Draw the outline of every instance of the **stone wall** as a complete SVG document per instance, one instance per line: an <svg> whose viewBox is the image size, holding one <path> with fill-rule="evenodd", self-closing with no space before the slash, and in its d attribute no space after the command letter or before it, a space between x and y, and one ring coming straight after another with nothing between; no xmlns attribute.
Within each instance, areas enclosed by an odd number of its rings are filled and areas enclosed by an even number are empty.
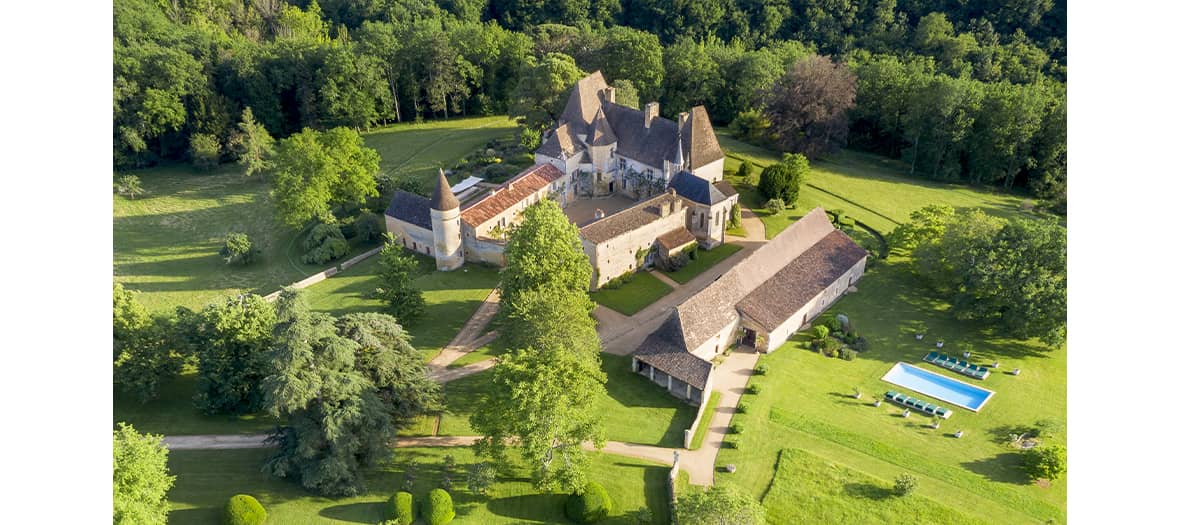
<svg viewBox="0 0 1180 525"><path fill-rule="evenodd" d="M723 176L723 172L724 158L722 158L698 168L692 172L695 175L711 182L716 182L722 180Z"/></svg>
<svg viewBox="0 0 1180 525"><path fill-rule="evenodd" d="M432 231L410 223L395 219L387 215L385 215L387 231L395 236L398 242L403 244L408 249L426 255L433 256L434 235Z"/></svg>
<svg viewBox="0 0 1180 525"><path fill-rule="evenodd" d="M635 260L637 251L643 249L651 249L657 237L684 225L686 208L682 207L679 211L671 212L666 216L646 225L618 236L596 244L583 239L583 247L594 270L592 274L591 289L595 290L607 282L629 271L633 271L643 262Z"/></svg>
<svg viewBox="0 0 1180 525"><path fill-rule="evenodd" d="M814 297L802 308L797 311L781 325L770 332L767 343L767 352L773 351L779 347L803 325L813 320L838 300L846 290L863 276L866 261L863 257L858 263L822 292Z"/></svg>

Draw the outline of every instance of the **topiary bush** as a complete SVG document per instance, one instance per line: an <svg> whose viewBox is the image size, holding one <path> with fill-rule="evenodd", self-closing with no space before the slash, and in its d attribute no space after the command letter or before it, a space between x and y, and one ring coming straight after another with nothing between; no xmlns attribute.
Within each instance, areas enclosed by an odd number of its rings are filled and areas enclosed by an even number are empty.
<svg viewBox="0 0 1180 525"><path fill-rule="evenodd" d="M759 363L754 367L753 371L755 375L766 375L768 372L768 366L764 363Z"/></svg>
<svg viewBox="0 0 1180 525"><path fill-rule="evenodd" d="M455 515L453 503L451 496L443 489L436 488L429 493L429 497L423 510L423 517L427 525L444 525L452 521Z"/></svg>
<svg viewBox="0 0 1180 525"><path fill-rule="evenodd" d="M760 393L761 389L758 384L749 384L746 389L748 394L756 395Z"/></svg>
<svg viewBox="0 0 1180 525"><path fill-rule="evenodd" d="M740 446L740 442L741 442L740 438L734 437L728 441L729 447L736 450L741 448Z"/></svg>
<svg viewBox="0 0 1180 525"><path fill-rule="evenodd" d="M766 209L769 213L773 215L777 215L786 209L786 203L781 199L773 198L766 201Z"/></svg>
<svg viewBox="0 0 1180 525"><path fill-rule="evenodd" d="M259 525L265 522L267 518L267 513L261 504L252 496L244 494L238 494L229 499L224 509L223 520L224 525Z"/></svg>
<svg viewBox="0 0 1180 525"><path fill-rule="evenodd" d="M730 431L734 434L742 434L744 430L744 426L741 423L735 422L730 425Z"/></svg>
<svg viewBox="0 0 1180 525"><path fill-rule="evenodd" d="M399 491L392 496L389 501L386 510L386 517L389 522L396 525L411 525L414 519L413 495L405 491Z"/></svg>
<svg viewBox="0 0 1180 525"><path fill-rule="evenodd" d="M597 522L607 517L613 509L613 503L605 488L596 482L588 482L586 486L581 492L570 495L565 504L565 513L567 517L577 523L589 524Z"/></svg>
<svg viewBox="0 0 1180 525"><path fill-rule="evenodd" d="M747 413L749 408L748 403L744 402L740 402L737 406L736 408L736 412L740 414L744 414Z"/></svg>

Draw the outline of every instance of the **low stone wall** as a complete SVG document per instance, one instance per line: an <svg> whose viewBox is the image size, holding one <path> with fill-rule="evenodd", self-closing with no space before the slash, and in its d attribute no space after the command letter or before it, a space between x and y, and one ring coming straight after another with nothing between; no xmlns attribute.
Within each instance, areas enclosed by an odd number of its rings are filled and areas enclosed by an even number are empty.
<svg viewBox="0 0 1180 525"><path fill-rule="evenodd" d="M312 275L288 286L298 289L302 289L322 281L367 259L379 253L384 246L378 246L352 258L349 259L338 266L334 266ZM282 290L278 290L263 297L266 301L271 302L276 301Z"/></svg>
<svg viewBox="0 0 1180 525"><path fill-rule="evenodd" d="M684 444L683 449L690 450L690 445L694 434L699 425L707 407L709 398L711 397L713 392L709 390L708 394L702 393L702 401L698 407L698 410L691 426L684 431Z"/></svg>
<svg viewBox="0 0 1180 525"><path fill-rule="evenodd" d="M378 246L344 262L339 265L339 270L343 271L379 253L383 248L383 246Z"/></svg>
<svg viewBox="0 0 1180 525"><path fill-rule="evenodd" d="M679 455L674 455L674 460L670 470L668 478L669 512L670 524L677 525L676 503L677 499L676 488L676 481L680 469L679 460Z"/></svg>

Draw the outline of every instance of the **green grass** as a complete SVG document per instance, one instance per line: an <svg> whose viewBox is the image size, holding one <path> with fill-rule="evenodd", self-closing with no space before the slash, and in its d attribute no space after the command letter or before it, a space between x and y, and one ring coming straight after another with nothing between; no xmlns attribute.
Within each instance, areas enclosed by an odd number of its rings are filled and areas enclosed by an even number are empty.
<svg viewBox="0 0 1180 525"><path fill-rule="evenodd" d="M1026 197L994 191L990 188L938 182L906 176L906 166L898 161L874 155L846 150L826 159L813 161L796 207L776 215L769 214L756 187L762 169L758 164L767 165L780 161L781 154L736 140L725 130L718 130L718 138L727 155L725 169L727 173L735 172L745 158L754 164L753 174L743 180L728 174L726 178L740 193L740 202L759 216L766 228L767 237L771 238L818 205L828 210L842 209L856 219L885 234L908 219L910 213L930 204L943 204L958 208L980 208L989 213L1005 216L1022 215L1021 203Z"/></svg>
<svg viewBox="0 0 1180 525"><path fill-rule="evenodd" d="M895 496L892 491L892 481L880 479L821 458L800 449L785 449L780 452L775 470L774 480L763 499L770 523L879 523L884 524L903 523L974 524L994 523L996 521L971 518L947 505L955 502L944 498L930 498L915 494L904 497Z"/></svg>
<svg viewBox="0 0 1180 525"><path fill-rule="evenodd" d="M270 185L260 177L245 177L240 167L230 164L205 172L186 165L171 165L131 172L139 177L147 194L133 199L114 195L114 280L142 293L139 300L152 311L165 311L181 305L195 310L221 297L247 292L267 294L339 262L322 265L302 265L301 233L278 222L269 193ZM411 176L427 183L441 164L449 165L490 140L511 136L515 127L505 116L394 125L365 135L366 144L378 150L382 158L380 170ZM225 235L232 231L246 232L261 251L259 259L248 266L227 266L217 254ZM358 246L353 253L359 253L366 248Z"/></svg>
<svg viewBox="0 0 1180 525"><path fill-rule="evenodd" d="M472 351L464 355L450 364L447 368L459 368L487 360L500 355L507 351L507 347L502 339L497 338L488 344L478 349Z"/></svg>
<svg viewBox="0 0 1180 525"><path fill-rule="evenodd" d="M682 268L674 272L663 272L666 276L681 284L685 284L701 274L718 263L741 250L741 246L733 244L723 244L710 250L698 250L696 257L697 258Z"/></svg>
<svg viewBox="0 0 1180 525"><path fill-rule="evenodd" d="M683 432L691 425L695 410L663 389L631 371L631 357L603 353L601 357L608 379L605 398L600 400L600 411L603 415L607 440L671 447L683 446ZM457 436L477 434L469 425L468 419L482 395L490 388L491 373L483 372L452 381L445 385L446 406L438 434Z"/></svg>
<svg viewBox="0 0 1180 525"><path fill-rule="evenodd" d="M478 461L469 447L405 448L395 450L390 463L367 472L368 492L354 497L330 498L314 496L291 481L271 479L260 471L260 464L270 452L265 450L172 451L169 458L169 469L178 478L168 495L171 506L168 523L179 525L219 523L221 508L230 496L241 492L255 496L268 511L268 523L290 525L337 523L376 523L382 519L382 508L390 496L401 488L407 463L412 460L417 464L417 477L412 490L416 502L423 501L428 491L439 486L443 477L442 468L444 455L452 454L456 462L452 493L456 510L455 524L568 523L561 510L567 495L538 493L528 480L528 469L517 460L512 468L501 472L486 498L468 492L466 485L466 465ZM667 481L669 468L645 461L598 453L593 453L589 469L589 478L602 484L610 494L617 508L612 516L600 523L632 523L626 515L644 507L651 509L658 523L668 523Z"/></svg>
<svg viewBox="0 0 1180 525"><path fill-rule="evenodd" d="M591 298L599 304L628 316L633 315L672 291L672 287L657 278L646 271L636 272L632 281L614 289L600 289L590 294Z"/></svg>
<svg viewBox="0 0 1180 525"><path fill-rule="evenodd" d="M162 386L159 398L142 405L137 399L115 390L113 406L113 421L131 423L139 432L169 435L216 434L253 434L267 432L277 425L278 421L262 414L251 414L239 416L205 416L194 408L192 399L195 392L197 379L196 370L189 366L178 378Z"/></svg>
<svg viewBox="0 0 1180 525"><path fill-rule="evenodd" d="M690 445L690 450L696 450L700 448L711 424L713 418L720 400L720 392L712 391L701 418L692 438Z"/></svg>
<svg viewBox="0 0 1180 525"><path fill-rule="evenodd" d="M725 231L726 236L731 236L747 237L748 233L743 226L740 225L735 227L728 227Z"/></svg>
<svg viewBox="0 0 1180 525"><path fill-rule="evenodd" d="M950 502L970 517L987 522L1028 523L1065 519L1066 480L1060 479L1046 489L1029 483L1019 466L1018 454L1001 441L1014 427L1029 425L1044 417L1065 421L1066 349L1050 350L1036 342L1012 340L979 325L953 320L945 302L934 299L906 268L905 258L892 257L875 265L858 284L859 291L840 299L829 311L849 314L857 331L871 342L870 350L851 362L825 357L805 349L809 334L798 335L764 358L772 373L752 379L763 391L748 398L749 413L734 416L745 426L745 437L741 449L722 448L717 464L737 464L737 474L719 474L757 494L766 491L775 475L772 466L780 448L796 448L888 481L902 472L911 472L921 479L920 493ZM979 414L955 407L955 414L937 430L929 428L929 417L900 418L901 409L887 403L873 408L871 398L896 387L879 379L896 361L919 362L919 366L942 372L919 361L940 338L946 341L945 351L954 355L969 347L974 362L1000 361L1001 373L994 373L981 385L997 392ZM914 340L913 329L921 322L928 336L922 341ZM858 386L867 396L857 401L849 395ZM1023 369L1020 377L1002 373L1015 367ZM962 428L965 437L957 440L951 435Z"/></svg>

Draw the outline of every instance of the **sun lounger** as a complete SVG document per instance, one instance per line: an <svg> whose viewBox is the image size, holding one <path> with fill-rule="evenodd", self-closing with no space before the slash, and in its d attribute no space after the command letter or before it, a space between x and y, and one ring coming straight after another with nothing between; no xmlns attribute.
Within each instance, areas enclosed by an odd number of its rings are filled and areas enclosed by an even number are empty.
<svg viewBox="0 0 1180 525"><path fill-rule="evenodd" d="M939 352L930 351L923 359L924 361L931 362L936 362L940 356Z"/></svg>

